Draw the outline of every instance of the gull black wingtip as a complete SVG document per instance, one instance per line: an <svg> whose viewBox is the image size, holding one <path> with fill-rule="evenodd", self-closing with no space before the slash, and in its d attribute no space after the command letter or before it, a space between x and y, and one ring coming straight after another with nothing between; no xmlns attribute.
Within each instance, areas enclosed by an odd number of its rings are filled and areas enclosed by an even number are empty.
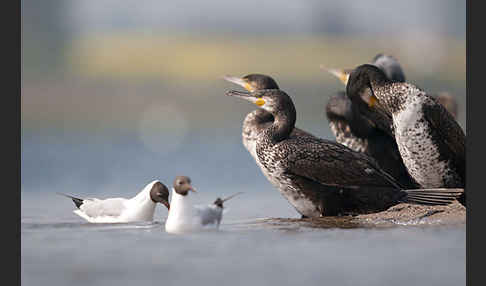
<svg viewBox="0 0 486 286"><path fill-rule="evenodd" d="M78 198L73 196L58 192L56 192L56 194L69 198L72 200L77 208L81 208L79 207L84 203L84 199Z"/></svg>

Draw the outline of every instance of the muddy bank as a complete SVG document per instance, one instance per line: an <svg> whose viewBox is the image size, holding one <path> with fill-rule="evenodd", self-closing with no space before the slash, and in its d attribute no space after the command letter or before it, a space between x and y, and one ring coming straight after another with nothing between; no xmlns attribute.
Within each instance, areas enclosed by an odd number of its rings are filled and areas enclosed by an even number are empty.
<svg viewBox="0 0 486 286"><path fill-rule="evenodd" d="M457 225L466 224L466 208L457 202L455 202L447 206L428 206L405 204L399 204L385 211L378 213L365 215L361 215L354 217L358 220L366 223L379 224L383 224L422 225Z"/></svg>
<svg viewBox="0 0 486 286"><path fill-rule="evenodd" d="M259 223L265 224L269 226L281 229L293 229L301 227L320 228L364 228L391 227L401 225L419 226L436 225L466 225L466 209L459 202L455 202L447 206L427 206L407 204L400 204L382 212L371 214L352 216L312 218L304 219L282 218L268 218L259 220Z"/></svg>

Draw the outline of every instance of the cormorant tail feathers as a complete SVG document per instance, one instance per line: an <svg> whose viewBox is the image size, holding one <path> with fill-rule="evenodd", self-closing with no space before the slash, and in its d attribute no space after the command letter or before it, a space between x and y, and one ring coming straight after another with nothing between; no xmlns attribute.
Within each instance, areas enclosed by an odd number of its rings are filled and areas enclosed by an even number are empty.
<svg viewBox="0 0 486 286"><path fill-rule="evenodd" d="M408 203L418 204L425 205L447 205L458 199L464 192L464 188L432 188L428 189L418 189L402 190L407 193L407 196L405 197L403 202Z"/></svg>

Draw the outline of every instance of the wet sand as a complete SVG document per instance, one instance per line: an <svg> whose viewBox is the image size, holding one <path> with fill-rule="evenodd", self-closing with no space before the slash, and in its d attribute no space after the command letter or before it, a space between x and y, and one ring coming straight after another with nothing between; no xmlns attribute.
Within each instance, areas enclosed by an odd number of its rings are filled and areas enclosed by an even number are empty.
<svg viewBox="0 0 486 286"><path fill-rule="evenodd" d="M392 207L385 211L371 214L352 216L329 217L300 219L290 218L268 218L259 220L259 222L280 229L296 230L301 227L316 228L366 228L391 227L400 225L405 226L419 226L435 225L458 226L466 224L466 208L456 201L448 206L428 206L408 204L403 203Z"/></svg>
<svg viewBox="0 0 486 286"><path fill-rule="evenodd" d="M380 213L361 215L357 216L356 219L365 223L392 225L396 224L409 225L459 225L466 224L466 208L457 202L451 204L446 206L428 206L405 204L400 204Z"/></svg>

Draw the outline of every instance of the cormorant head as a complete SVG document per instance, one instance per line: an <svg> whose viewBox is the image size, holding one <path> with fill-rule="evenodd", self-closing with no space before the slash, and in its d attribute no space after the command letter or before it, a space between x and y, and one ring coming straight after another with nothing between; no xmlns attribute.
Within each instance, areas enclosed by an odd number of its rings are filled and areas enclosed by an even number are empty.
<svg viewBox="0 0 486 286"><path fill-rule="evenodd" d="M169 200L169 191L167 187L163 184L161 182L157 182L155 183L154 183L151 190L150 191L150 197L153 202L157 203L161 203L165 205L169 211L170 207Z"/></svg>
<svg viewBox="0 0 486 286"><path fill-rule="evenodd" d="M397 59L392 56L380 53L376 55L373 59L371 64L381 69L385 74L389 80L393 81L402 82L406 81L404 73Z"/></svg>
<svg viewBox="0 0 486 286"><path fill-rule="evenodd" d="M247 91L252 92L257 90L270 89L280 89L274 79L267 75L259 74L249 74L241 78L230 76L222 77L228 81L239 85L246 89Z"/></svg>
<svg viewBox="0 0 486 286"><path fill-rule="evenodd" d="M371 64L377 67L383 71L388 79L392 81L405 82L405 76L401 66L398 61L392 56L380 53L375 56L372 60ZM337 69L327 68L322 65L320 67L325 70L337 77L342 82L346 85L349 79L349 77L353 69Z"/></svg>
<svg viewBox="0 0 486 286"><path fill-rule="evenodd" d="M346 86L346 93L349 98L353 101L357 99L360 99L366 103L369 107L373 107L376 104L377 100L372 89L373 85L380 85L389 82L385 74L382 70L375 66L370 64L364 64L354 69L350 74L348 82Z"/></svg>
<svg viewBox="0 0 486 286"><path fill-rule="evenodd" d="M177 176L174 181L173 185L175 192L183 196L185 196L187 195L189 191L196 192L196 191L191 185L191 180L189 177L185 176Z"/></svg>
<svg viewBox="0 0 486 286"><path fill-rule="evenodd" d="M295 112L295 108L291 99L284 91L275 89L267 89L263 90L259 90L254 92L248 92L232 90L225 93L227 96L231 96L240 98L244 99L253 103L259 107L275 115L280 112L291 111Z"/></svg>

